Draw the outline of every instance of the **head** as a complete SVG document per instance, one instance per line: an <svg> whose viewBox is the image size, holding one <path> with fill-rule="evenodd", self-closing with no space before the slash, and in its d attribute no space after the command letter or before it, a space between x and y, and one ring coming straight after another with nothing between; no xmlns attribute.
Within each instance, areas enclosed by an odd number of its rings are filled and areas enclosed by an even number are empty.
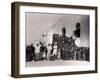
<svg viewBox="0 0 100 80"><path fill-rule="evenodd" d="M80 29L80 23L78 23L80 22L76 23L76 29Z"/></svg>
<svg viewBox="0 0 100 80"><path fill-rule="evenodd" d="M42 42L40 40L40 45L42 45Z"/></svg>
<svg viewBox="0 0 100 80"><path fill-rule="evenodd" d="M49 42L48 46L52 45L50 44Z"/></svg>
<svg viewBox="0 0 100 80"><path fill-rule="evenodd" d="M30 45L33 46L33 44Z"/></svg>
<svg viewBox="0 0 100 80"><path fill-rule="evenodd" d="M54 45L57 45L57 42L55 42Z"/></svg>
<svg viewBox="0 0 100 80"><path fill-rule="evenodd" d="M36 45L39 46L39 44Z"/></svg>

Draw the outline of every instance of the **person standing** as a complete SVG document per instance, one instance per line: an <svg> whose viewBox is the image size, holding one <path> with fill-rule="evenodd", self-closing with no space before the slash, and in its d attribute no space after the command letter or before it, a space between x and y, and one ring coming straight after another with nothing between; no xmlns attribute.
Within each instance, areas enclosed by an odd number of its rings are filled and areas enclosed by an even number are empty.
<svg viewBox="0 0 100 80"><path fill-rule="evenodd" d="M45 44L44 43L43 55L43 59L45 59L46 61L47 57L47 48Z"/></svg>
<svg viewBox="0 0 100 80"><path fill-rule="evenodd" d="M53 48L53 55L55 58L56 60L57 58L57 43L55 41Z"/></svg>
<svg viewBox="0 0 100 80"><path fill-rule="evenodd" d="M35 48L35 61L38 61L39 59L40 47L38 43Z"/></svg>
<svg viewBox="0 0 100 80"><path fill-rule="evenodd" d="M47 49L47 58L49 61L50 57L50 56L52 48L51 44L48 44Z"/></svg>
<svg viewBox="0 0 100 80"><path fill-rule="evenodd" d="M34 60L35 48L33 45L33 44L31 44L32 52L32 56Z"/></svg>
<svg viewBox="0 0 100 80"><path fill-rule="evenodd" d="M32 47L33 46L30 45L26 46L26 62L32 61L33 59L33 54Z"/></svg>

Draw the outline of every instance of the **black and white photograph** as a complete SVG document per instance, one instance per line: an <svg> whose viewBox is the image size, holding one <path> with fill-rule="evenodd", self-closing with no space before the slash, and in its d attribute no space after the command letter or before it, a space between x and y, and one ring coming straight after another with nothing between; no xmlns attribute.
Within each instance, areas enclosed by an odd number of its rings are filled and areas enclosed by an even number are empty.
<svg viewBox="0 0 100 80"><path fill-rule="evenodd" d="M85 15L69 14L60 14L42 13L34 13L26 12L25 15L25 37L26 55L26 67L49 66L62 66L67 65L65 66L72 65L82 65L89 64L90 58L90 53L89 48L90 50L89 42L90 44L89 33L89 22L90 20L89 15Z"/></svg>
<svg viewBox="0 0 100 80"><path fill-rule="evenodd" d="M72 5L68 5L48 4L36 3L18 2L14 2L16 3L12 3L12 57L11 55L12 61L12 76L17 77L33 77L46 76L65 75L80 74L93 73L97 73L97 7L90 6Z"/></svg>

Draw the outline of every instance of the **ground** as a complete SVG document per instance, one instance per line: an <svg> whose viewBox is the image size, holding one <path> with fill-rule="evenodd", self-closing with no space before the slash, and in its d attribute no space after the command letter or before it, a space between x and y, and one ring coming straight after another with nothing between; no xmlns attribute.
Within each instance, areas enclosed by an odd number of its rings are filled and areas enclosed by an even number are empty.
<svg viewBox="0 0 100 80"><path fill-rule="evenodd" d="M37 67L42 66L40 67L45 66L64 66L68 65L66 66L77 65L88 65L90 63L87 61L80 61L66 60L61 60L49 61L50 60L46 61L48 60L38 61L33 61L35 60L28 62L26 62L26 67Z"/></svg>

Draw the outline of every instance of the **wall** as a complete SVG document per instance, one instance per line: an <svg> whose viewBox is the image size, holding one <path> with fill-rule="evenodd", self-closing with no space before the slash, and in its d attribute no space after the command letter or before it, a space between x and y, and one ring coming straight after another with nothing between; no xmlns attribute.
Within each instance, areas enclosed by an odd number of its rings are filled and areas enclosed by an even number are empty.
<svg viewBox="0 0 100 80"><path fill-rule="evenodd" d="M0 80L17 80L13 78L9 75L11 74L10 71L11 66L10 62L11 64L10 58L11 60L11 2L15 1L15 0L5 0L1 0L0 5L0 11L1 9L0 14L0 55L1 53L0 58ZM99 58L98 61L99 73L97 74L88 74L72 75L57 76L45 77L32 78L28 78L16 79L19 80L100 80L100 61L99 63L100 59L100 54L98 54L98 57ZM64 4L85 5L94 6L92 5L97 6L98 6L99 10L100 8L100 1L98 0L28 0L31 2L38 2L51 3ZM99 22L100 21L100 11L98 11L98 22ZM98 37L98 47L100 47L100 37ZM100 35L100 27L99 27L98 26L98 34L99 33ZM99 48L98 50L98 53L100 52ZM100 26L100 24L100 23L97 24ZM26 0L22 0L21 1L25 1ZM19 1L21 0L16 0L17 1Z"/></svg>

